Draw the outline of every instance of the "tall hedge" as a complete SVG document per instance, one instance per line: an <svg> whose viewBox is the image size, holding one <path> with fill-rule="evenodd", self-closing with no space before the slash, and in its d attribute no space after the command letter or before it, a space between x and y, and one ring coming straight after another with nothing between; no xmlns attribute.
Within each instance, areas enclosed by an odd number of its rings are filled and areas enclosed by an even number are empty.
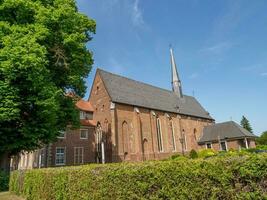
<svg viewBox="0 0 267 200"><path fill-rule="evenodd" d="M124 200L141 199L221 199L225 200L230 199L267 199L267 154L254 155L246 156L228 156L194 160L181 158L181 159L166 161L154 161L142 163L129 163L98 165L91 165L79 167L72 167L41 169L25 171L16 171L11 174L10 185L10 190L22 195L29 200L57 200L118 199Z"/></svg>

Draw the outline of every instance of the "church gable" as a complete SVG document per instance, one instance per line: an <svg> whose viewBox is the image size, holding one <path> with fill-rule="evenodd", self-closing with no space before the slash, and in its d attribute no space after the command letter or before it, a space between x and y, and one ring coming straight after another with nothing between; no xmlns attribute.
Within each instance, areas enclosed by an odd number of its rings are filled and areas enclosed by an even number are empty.
<svg viewBox="0 0 267 200"><path fill-rule="evenodd" d="M90 102L94 110L94 119L97 123L98 122L104 123L104 120L106 120L110 121L111 116L110 115L110 109L111 99L107 91L104 83L98 71L97 72L95 76L88 101Z"/></svg>

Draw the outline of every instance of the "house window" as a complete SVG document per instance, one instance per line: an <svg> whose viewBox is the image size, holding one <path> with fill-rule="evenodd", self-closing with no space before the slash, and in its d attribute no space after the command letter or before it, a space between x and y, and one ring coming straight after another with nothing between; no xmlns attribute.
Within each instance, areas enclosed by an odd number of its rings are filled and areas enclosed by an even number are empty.
<svg viewBox="0 0 267 200"><path fill-rule="evenodd" d="M162 134L160 120L161 119L157 118L156 121L157 134L158 148L159 152L162 152L163 151L162 138Z"/></svg>
<svg viewBox="0 0 267 200"><path fill-rule="evenodd" d="M59 134L57 138L62 139L64 139L66 135L66 132L64 131L59 131Z"/></svg>
<svg viewBox="0 0 267 200"><path fill-rule="evenodd" d="M210 143L206 143L206 148L208 149L212 149L212 144Z"/></svg>
<svg viewBox="0 0 267 200"><path fill-rule="evenodd" d="M83 164L84 160L83 155L84 157L84 148L82 147L74 147L74 164Z"/></svg>
<svg viewBox="0 0 267 200"><path fill-rule="evenodd" d="M86 119L86 112L82 111L80 111L80 119Z"/></svg>
<svg viewBox="0 0 267 200"><path fill-rule="evenodd" d="M220 145L222 151L227 151L227 145L226 141L222 141L221 140Z"/></svg>
<svg viewBox="0 0 267 200"><path fill-rule="evenodd" d="M171 128L171 135L172 139L171 137L172 141L173 151L176 151L176 146L175 139L174 130L173 121L170 122Z"/></svg>
<svg viewBox="0 0 267 200"><path fill-rule="evenodd" d="M56 151L55 162L56 165L65 165L65 149L67 148L63 147L56 147Z"/></svg>
<svg viewBox="0 0 267 200"><path fill-rule="evenodd" d="M88 129L81 129L80 132L80 139L88 139Z"/></svg>

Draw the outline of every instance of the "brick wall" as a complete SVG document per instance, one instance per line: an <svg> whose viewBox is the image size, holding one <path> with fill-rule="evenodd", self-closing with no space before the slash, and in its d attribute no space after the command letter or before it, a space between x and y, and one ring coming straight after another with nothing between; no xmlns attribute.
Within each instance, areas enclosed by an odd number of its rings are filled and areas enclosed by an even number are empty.
<svg viewBox="0 0 267 200"><path fill-rule="evenodd" d="M49 157L50 155L50 164L47 166L56 166L55 162L56 148L59 147L65 147L65 156L66 160L65 161L65 165L74 165L74 148L77 147L82 147L83 149L83 163L94 163L95 161L95 132L94 127L86 127L84 126L79 129L75 129L73 130L69 128L67 130L65 136L65 138L59 138L56 142L51 145L50 150ZM80 129L87 129L88 131L88 138L86 139L81 139L80 136Z"/></svg>
<svg viewBox="0 0 267 200"><path fill-rule="evenodd" d="M244 139L229 139L227 140L222 140L227 142L227 149L229 150L231 149L236 150L240 150L240 148L246 148ZM256 147L255 140L256 139L250 138L247 139L248 143L248 147L250 148L254 148ZM212 144L212 149L216 150L214 151L219 151L221 150L220 145L218 142L219 141L213 141ZM206 144L203 144L199 146L201 147L199 148L206 149Z"/></svg>
<svg viewBox="0 0 267 200"><path fill-rule="evenodd" d="M112 153L114 152L112 139L112 135L115 135L115 133L112 133L112 117L110 108L111 104L110 98L108 93L103 82L100 77L99 73L97 73L94 80L89 98L89 100L94 109L93 118L93 119L96 123L101 125L101 128L103 132L103 137L105 137L105 161L108 162L112 162Z"/></svg>

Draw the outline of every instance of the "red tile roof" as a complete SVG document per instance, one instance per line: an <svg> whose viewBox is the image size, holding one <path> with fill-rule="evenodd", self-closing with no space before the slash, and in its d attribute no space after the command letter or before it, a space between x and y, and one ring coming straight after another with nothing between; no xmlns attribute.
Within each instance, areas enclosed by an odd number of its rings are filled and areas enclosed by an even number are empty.
<svg viewBox="0 0 267 200"><path fill-rule="evenodd" d="M81 110L83 111L92 112L94 111L93 107L90 103L89 101L86 101L82 99L81 99L76 103L76 107Z"/></svg>

